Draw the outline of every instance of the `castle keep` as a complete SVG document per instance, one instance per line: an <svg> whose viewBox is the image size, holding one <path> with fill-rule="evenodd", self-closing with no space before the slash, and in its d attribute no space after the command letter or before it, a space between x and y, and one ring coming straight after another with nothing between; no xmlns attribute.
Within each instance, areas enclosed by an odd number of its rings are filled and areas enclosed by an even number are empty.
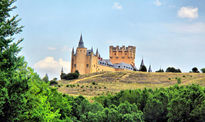
<svg viewBox="0 0 205 122"><path fill-rule="evenodd" d="M118 46L116 47L110 46L110 59L105 59L101 58L99 53L98 50L98 48L94 54L93 48L89 50L84 46L82 35L81 35L78 46L76 50L72 49L71 66L71 71L72 73L76 71L77 69L80 73L81 74L86 74L95 72L108 71L112 71L131 70L136 70L135 63L135 55L136 47L132 46L125 47L125 46L120 47Z"/></svg>

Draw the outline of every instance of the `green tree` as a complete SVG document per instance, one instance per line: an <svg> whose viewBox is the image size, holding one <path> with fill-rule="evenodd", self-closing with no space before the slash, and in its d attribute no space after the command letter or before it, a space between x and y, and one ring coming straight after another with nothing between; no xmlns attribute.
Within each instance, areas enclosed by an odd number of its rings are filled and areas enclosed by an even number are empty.
<svg viewBox="0 0 205 122"><path fill-rule="evenodd" d="M47 83L49 82L49 79L47 74L41 79Z"/></svg>
<svg viewBox="0 0 205 122"><path fill-rule="evenodd" d="M19 26L18 23L20 20L17 19L18 15L14 16L10 15L11 11L16 8L13 4L16 0L1 0L0 5L0 52L1 50L0 57L0 121L15 121L19 120L19 116L25 111L26 102L25 93L28 89L28 85L27 82L29 78L30 77L26 77L26 64L23 57L17 56L21 48L19 47L18 46L23 39L14 42L14 38L16 34L19 34L22 30L22 26Z"/></svg>
<svg viewBox="0 0 205 122"><path fill-rule="evenodd" d="M166 69L166 73L167 72L180 73L181 73L181 70L179 69L177 69L173 67L169 67Z"/></svg>
<svg viewBox="0 0 205 122"><path fill-rule="evenodd" d="M193 67L195 68L192 68L192 72L195 73L199 73L199 71L197 67Z"/></svg>
<svg viewBox="0 0 205 122"><path fill-rule="evenodd" d="M205 73L205 68L202 68L201 71L203 73Z"/></svg>
<svg viewBox="0 0 205 122"><path fill-rule="evenodd" d="M141 66L141 67L139 71L146 72L147 72L147 69L145 65Z"/></svg>

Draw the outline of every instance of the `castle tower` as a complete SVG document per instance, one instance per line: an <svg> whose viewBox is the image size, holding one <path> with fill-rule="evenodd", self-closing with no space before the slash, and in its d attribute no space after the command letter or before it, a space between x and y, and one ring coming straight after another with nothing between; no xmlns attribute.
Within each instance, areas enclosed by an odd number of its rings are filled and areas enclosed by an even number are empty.
<svg viewBox="0 0 205 122"><path fill-rule="evenodd" d="M135 66L135 57L136 47L134 46L129 46L127 47L123 46L121 47L117 46L115 47L111 46L109 47L110 53L109 51L110 55L110 60L113 64L125 62L124 63L130 64L134 66Z"/></svg>
<svg viewBox="0 0 205 122"><path fill-rule="evenodd" d="M80 74L85 74L95 72L97 71L98 58L97 54L95 55L92 47L91 50L87 50L87 48L85 48L82 36L82 34L81 34L77 49L76 50L76 54L74 51L74 47L72 51L71 64L71 72L73 73L77 70L78 70Z"/></svg>
<svg viewBox="0 0 205 122"><path fill-rule="evenodd" d="M84 43L83 41L82 34L81 34L77 49L76 50L76 55L74 52L74 48L72 52L71 68L71 72L76 72L74 71L78 70L80 74L85 74L86 62L86 58L87 48L84 47Z"/></svg>

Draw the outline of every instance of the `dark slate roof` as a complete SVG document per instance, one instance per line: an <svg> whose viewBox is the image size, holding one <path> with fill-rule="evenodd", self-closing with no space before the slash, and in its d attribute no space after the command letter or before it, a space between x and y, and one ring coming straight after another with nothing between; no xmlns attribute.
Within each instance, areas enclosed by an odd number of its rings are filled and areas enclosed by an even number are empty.
<svg viewBox="0 0 205 122"><path fill-rule="evenodd" d="M83 37L82 39L82 35L81 33L80 40L78 46L80 48L86 48L84 46Z"/></svg>
<svg viewBox="0 0 205 122"><path fill-rule="evenodd" d="M133 65L128 64L121 62L123 63L112 64L109 59L102 59L104 60L100 60L99 59L98 64L111 67L118 69L122 69L133 70L138 68L131 66Z"/></svg>
<svg viewBox="0 0 205 122"><path fill-rule="evenodd" d="M124 63L123 61L122 63L114 64L114 68L126 69L130 70L134 70L134 67L132 65Z"/></svg>

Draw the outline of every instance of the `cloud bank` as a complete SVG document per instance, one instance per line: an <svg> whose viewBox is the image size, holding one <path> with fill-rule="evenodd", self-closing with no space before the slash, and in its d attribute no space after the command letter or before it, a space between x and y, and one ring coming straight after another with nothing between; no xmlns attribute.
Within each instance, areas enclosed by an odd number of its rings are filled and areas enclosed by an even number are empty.
<svg viewBox="0 0 205 122"><path fill-rule="evenodd" d="M198 8L188 7L181 7L179 11L178 12L178 17L183 18L195 19L198 18Z"/></svg>
<svg viewBox="0 0 205 122"><path fill-rule="evenodd" d="M39 61L34 65L34 69L38 71L36 72L39 72L43 77L45 74L46 73L53 78L54 77L55 77L59 78L61 69L63 66L64 72L68 73L70 70L70 62L68 61L64 61L64 60L60 58L59 60L55 60L54 57L45 57L45 58Z"/></svg>

